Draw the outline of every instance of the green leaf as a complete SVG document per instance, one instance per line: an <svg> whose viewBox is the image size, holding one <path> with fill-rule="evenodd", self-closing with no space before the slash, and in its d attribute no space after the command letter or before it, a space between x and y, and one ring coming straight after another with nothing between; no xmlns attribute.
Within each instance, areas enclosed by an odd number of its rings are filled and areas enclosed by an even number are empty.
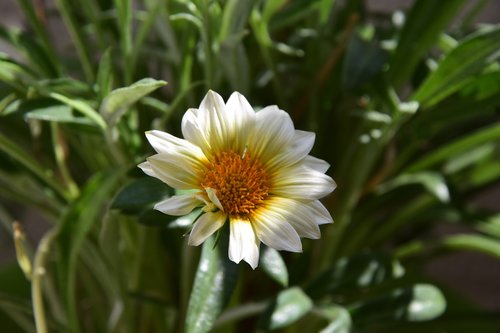
<svg viewBox="0 0 500 333"><path fill-rule="evenodd" d="M389 280L393 280L404 275L404 270L399 262L386 255L378 253L364 253L351 257L346 257L339 259L335 265L319 275L317 278L312 281L306 289L306 292L313 298L319 298L335 292L358 290L361 288L367 288Z"/></svg>
<svg viewBox="0 0 500 333"><path fill-rule="evenodd" d="M491 216L485 221L480 221L476 227L476 229L484 233L497 238L500 239L500 214L496 214Z"/></svg>
<svg viewBox="0 0 500 333"><path fill-rule="evenodd" d="M227 237L222 237L217 247L214 249L215 236L212 236L204 242L202 252L189 302L185 326L185 333L202 333L209 332L217 318L227 303L234 289L237 278L238 266L227 258Z"/></svg>
<svg viewBox="0 0 500 333"><path fill-rule="evenodd" d="M382 68L385 63L387 58L387 54L377 43L366 41L356 34L351 39L347 47L345 59L342 71L342 76L343 86L349 89L355 89L361 87L376 75L381 72Z"/></svg>
<svg viewBox="0 0 500 333"><path fill-rule="evenodd" d="M78 117L73 114L72 108L66 105L55 105L54 105L34 110L25 114L25 119L34 119L46 121L62 122L67 123L82 124L91 126L95 126L95 124L87 118L83 117Z"/></svg>
<svg viewBox="0 0 500 333"><path fill-rule="evenodd" d="M259 327L266 330L272 330L285 327L293 323L301 318L311 310L313 304L310 298L298 287L293 287L280 292L276 298L265 311L260 319Z"/></svg>
<svg viewBox="0 0 500 333"><path fill-rule="evenodd" d="M468 151L480 145L490 142L494 142L500 140L500 124L494 124L490 126L480 129L473 133L465 136L430 152L430 153L424 156L419 160L408 167L405 171L411 173L426 169L444 161L448 160L448 159L461 154L465 151Z"/></svg>
<svg viewBox="0 0 500 333"><path fill-rule="evenodd" d="M457 250L466 250L479 252L500 259L500 240L493 238L483 236L479 235L469 234L464 234L462 235L455 235L446 237L439 242L441 247L446 249Z"/></svg>
<svg viewBox="0 0 500 333"><path fill-rule="evenodd" d="M288 271L285 263L283 259L278 251L272 248L268 247L264 247L261 251L260 261L259 266L272 278L283 286L286 287L288 284L289 277L288 276Z"/></svg>
<svg viewBox="0 0 500 333"><path fill-rule="evenodd" d="M106 129L107 126L100 114L95 111L88 103L82 100L70 98L66 96L53 92L49 92L48 96L65 104L73 108L77 111L81 113L91 120L102 129Z"/></svg>
<svg viewBox="0 0 500 333"><path fill-rule="evenodd" d="M33 175L56 193L61 198L66 201L69 197L69 195L48 170L35 159L33 157L30 153L25 151L14 142L0 132L0 152L6 153L11 158L17 162L27 171Z"/></svg>
<svg viewBox="0 0 500 333"><path fill-rule="evenodd" d="M257 1L255 0L230 0L225 3L223 12L222 17L221 26L219 30L219 41L221 42L230 36L235 34L239 35L244 30L253 7Z"/></svg>
<svg viewBox="0 0 500 333"><path fill-rule="evenodd" d="M384 193L392 190L399 187L414 184L419 184L426 188L428 192L435 196L439 200L445 203L450 201L450 196L448 188L444 179L441 174L434 172L419 172L421 173L408 174L404 174L400 175L393 179L381 185L378 189L379 193Z"/></svg>
<svg viewBox="0 0 500 333"><path fill-rule="evenodd" d="M233 35L228 37L221 43L219 53L219 61L223 72L229 81L233 90L238 91L244 94L249 91L250 81L250 76L249 63L246 50L242 43L243 33L239 35Z"/></svg>
<svg viewBox="0 0 500 333"><path fill-rule="evenodd" d="M330 306L321 310L324 316L330 319L330 323L324 328L319 333L351 333L352 320L349 311L343 307L339 306Z"/></svg>
<svg viewBox="0 0 500 333"><path fill-rule="evenodd" d="M83 189L79 197L71 205L60 223L57 235L57 239L60 249L60 265L63 270L66 283L65 287L66 303L69 324L73 332L79 332L78 316L76 302L76 283L77 259L80 251L89 233L94 225L98 221L101 212L111 195L117 184L122 174L118 169L111 172L104 172L98 173L91 178Z"/></svg>
<svg viewBox="0 0 500 333"><path fill-rule="evenodd" d="M122 212L128 214L136 214L171 195L172 193L171 189L164 183L152 177L142 177L131 182L123 187L112 202L111 208L120 210Z"/></svg>
<svg viewBox="0 0 500 333"><path fill-rule="evenodd" d="M406 319L410 321L426 321L431 320L443 314L446 308L446 301L441 291L435 286L427 284L416 284L413 289L413 298L407 308Z"/></svg>
<svg viewBox="0 0 500 333"><path fill-rule="evenodd" d="M113 83L112 52L111 48L108 48L101 57L98 69L97 76L97 87L99 99L101 102L111 91Z"/></svg>
<svg viewBox="0 0 500 333"><path fill-rule="evenodd" d="M3 294L0 294L0 311L5 313L7 315L23 330L18 330L21 332L36 332L35 326L33 320L33 313L32 308L30 303L19 298L15 298L11 296ZM2 330L10 332L19 332L17 330L4 322L5 321L0 320L2 326ZM6 325L9 328L5 328Z"/></svg>
<svg viewBox="0 0 500 333"><path fill-rule="evenodd" d="M146 226L155 227L163 227L167 226L170 227L172 223L178 220L179 218L165 214L157 210L151 209L147 209L139 213L138 218L138 223Z"/></svg>
<svg viewBox="0 0 500 333"><path fill-rule="evenodd" d="M426 52L438 41L439 36L460 9L464 3L464 0L431 1L423 0L418 0L413 5L407 17L399 38L397 47L390 62L389 75L393 83L398 87L404 84Z"/></svg>
<svg viewBox="0 0 500 333"><path fill-rule="evenodd" d="M363 301L353 306L351 312L354 322L363 323L375 322L374 323L403 320L410 321L426 321L434 319L443 314L446 308L446 301L441 291L435 286L428 284L417 284L411 287L400 288L366 301Z"/></svg>
<svg viewBox="0 0 500 333"><path fill-rule="evenodd" d="M473 34L459 43L459 45L448 54L445 57L439 64L437 69L431 73L412 98L425 107L431 106L444 99L464 86L477 75L481 73L491 62L498 58L498 50L500 47L500 26L495 28L485 29Z"/></svg>
<svg viewBox="0 0 500 333"><path fill-rule="evenodd" d="M130 106L146 95L159 88L167 84L168 82L156 80L150 78L146 78L136 82L130 86L113 90L109 95L105 97L100 107L100 112L107 120L109 124L116 124L119 120L126 112Z"/></svg>

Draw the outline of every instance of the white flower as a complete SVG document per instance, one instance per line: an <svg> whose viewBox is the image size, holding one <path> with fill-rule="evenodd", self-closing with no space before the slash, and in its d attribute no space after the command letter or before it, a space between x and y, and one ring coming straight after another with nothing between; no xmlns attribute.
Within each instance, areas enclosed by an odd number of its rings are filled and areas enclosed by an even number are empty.
<svg viewBox="0 0 500 333"><path fill-rule="evenodd" d="M336 186L332 178L324 174L329 167L327 162L308 155L315 140L315 133L294 129L293 122L287 113L275 106L268 106L258 112L254 111L243 95L236 92L232 94L226 104L216 92L209 91L198 109L189 109L182 119L182 133L185 139L180 139L167 133L155 130L146 133L146 137L157 153L138 166L147 174L157 178L174 188L182 190L193 190L189 194L177 195L156 204L154 208L166 214L180 216L190 213L194 208L203 206L203 213L194 224L189 237L189 245L199 245L220 228L228 221L230 225L229 258L237 263L244 259L253 269L258 265L260 241L273 249L302 252L301 236L316 239L320 237L319 225L332 222L329 212L318 200L332 192Z"/></svg>

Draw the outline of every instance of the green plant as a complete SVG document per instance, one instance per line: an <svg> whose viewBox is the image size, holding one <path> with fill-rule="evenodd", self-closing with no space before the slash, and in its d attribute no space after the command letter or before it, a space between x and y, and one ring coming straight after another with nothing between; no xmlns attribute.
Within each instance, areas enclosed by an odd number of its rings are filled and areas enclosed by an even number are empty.
<svg viewBox="0 0 500 333"><path fill-rule="evenodd" d="M25 30L0 25L0 36L17 54L0 54L0 197L43 216L51 226L32 254L19 224L15 233L11 223L19 219L18 210L0 206L1 224L15 237L19 260L27 276L25 283L19 270L5 264L0 273L0 319L9 332L234 332L280 329L284 332L462 332L494 332L500 324L497 314L484 313L444 288L438 288L422 273L422 265L446 251L469 250L500 258L499 214L478 208L470 198L500 182L498 107L500 103L500 26L476 26L470 23L488 1L480 1L469 7L464 0L433 1L417 0L405 14L372 13L362 0L351 0L342 5L332 0L208 1L118 0L56 1L50 10L37 1L18 0L28 26ZM189 107L197 107L209 88L227 97L233 91L240 91L254 106L276 104L291 114L297 128L317 132L313 154L328 161L338 189L324 201L336 222L323 228L321 240L304 240L303 254L282 253L263 247L259 269L233 265L227 258L227 235L222 235L215 249L211 238L200 250L187 246L184 235L197 214L181 218L169 217L151 209L154 203L175 193L163 183L145 177L136 166L151 154L142 133L155 127L180 136L180 118ZM460 224L472 232L429 239L426 233L438 224ZM65 42L50 24L61 18L70 38ZM209 267L197 268L200 261L209 262Z"/></svg>

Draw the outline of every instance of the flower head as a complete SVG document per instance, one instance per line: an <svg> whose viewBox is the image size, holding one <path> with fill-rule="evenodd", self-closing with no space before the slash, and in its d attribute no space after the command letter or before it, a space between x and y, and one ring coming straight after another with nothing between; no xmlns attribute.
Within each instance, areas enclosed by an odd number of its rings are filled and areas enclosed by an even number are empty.
<svg viewBox="0 0 500 333"><path fill-rule="evenodd" d="M147 174L157 178L174 188L182 190L195 190L188 193L171 197L156 204L154 208L166 214L179 216L187 214L197 207L202 207L203 213L194 224L189 237L189 245L200 244L229 221L229 258L237 263L244 259L253 269L258 265L260 241L273 249L302 252L301 236L315 239L320 237L319 225L332 222L330 214L318 199L332 192L336 186L332 178L324 174L329 167L327 162L308 155L314 143L315 133L296 130L289 115L275 106L268 106L256 113L244 97L235 91L226 103L216 92L209 91L198 109L188 109L182 120L182 133L185 139L180 139L167 133L155 130L146 133L146 137L157 153L138 166Z"/></svg>

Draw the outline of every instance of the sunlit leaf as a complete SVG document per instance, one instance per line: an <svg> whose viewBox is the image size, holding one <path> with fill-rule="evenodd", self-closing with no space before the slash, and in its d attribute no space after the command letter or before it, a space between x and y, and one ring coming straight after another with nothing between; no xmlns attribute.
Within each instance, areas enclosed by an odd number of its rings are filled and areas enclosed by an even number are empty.
<svg viewBox="0 0 500 333"><path fill-rule="evenodd" d="M445 28L465 2L464 0L433 1L421 0L417 0L414 4L408 14L395 51L390 62L389 76L397 87L402 85L408 78L424 55L437 41L440 34Z"/></svg>
<svg viewBox="0 0 500 333"><path fill-rule="evenodd" d="M235 286L238 270L238 265L230 261L227 256L227 237L221 237L219 244L214 248L215 237L212 236L204 242L202 252L189 302L185 325L185 333L202 333L209 332L215 321L226 305L232 293Z"/></svg>
<svg viewBox="0 0 500 333"><path fill-rule="evenodd" d="M470 134L466 135L447 144L438 149L432 151L425 155L407 168L406 172L414 172L431 167L448 159L461 154L465 151L467 151L485 143L496 141L500 139L500 125L495 123L487 127L482 128Z"/></svg>
<svg viewBox="0 0 500 333"><path fill-rule="evenodd" d="M379 186L379 190L381 194L399 187L414 184L418 184L422 186L439 200L443 202L449 202L450 198L448 187L443 177L439 173L433 172L419 172L421 173L409 174L404 174L397 177Z"/></svg>
<svg viewBox="0 0 500 333"><path fill-rule="evenodd" d="M261 250L260 261L259 266L272 278L283 286L288 286L288 271L285 263L279 252L269 247L265 247L261 246Z"/></svg>
<svg viewBox="0 0 500 333"><path fill-rule="evenodd" d="M480 74L486 67L490 63L499 57L498 50L500 47L500 28L496 27L491 29L485 29L474 34L465 39L440 62L438 67L427 79L420 87L413 97L416 100L426 107L431 106L455 92L462 87L469 81L474 79L474 76Z"/></svg>
<svg viewBox="0 0 500 333"><path fill-rule="evenodd" d="M443 314L446 308L446 301L442 293L437 287L427 284L417 284L411 287L401 288L395 289L390 292L365 301L360 302L353 307L352 314L354 321L366 323L369 322L380 322L405 320L410 321L424 321L436 318Z"/></svg>
<svg viewBox="0 0 500 333"><path fill-rule="evenodd" d="M328 306L330 307L322 308L321 310L324 316L330 318L330 323L324 328L319 333L351 333L352 320L348 310L343 307L339 306Z"/></svg>
<svg viewBox="0 0 500 333"><path fill-rule="evenodd" d="M25 114L25 119L33 119L58 122L69 123L82 124L92 126L96 126L93 122L87 118L83 117L79 117L75 116L71 107L64 105L58 104L60 105L54 105L39 109L34 110Z"/></svg>
<svg viewBox="0 0 500 333"><path fill-rule="evenodd" d="M165 81L150 79L152 78L147 78L138 81L128 87L119 88L112 91L104 99L100 107L100 112L108 121L108 123L113 124L117 123L121 117L128 109L133 104L143 97L155 90L167 84Z"/></svg>
<svg viewBox="0 0 500 333"><path fill-rule="evenodd" d="M273 330L285 327L300 319L310 311L313 305L311 300L299 287L292 287L294 288L287 289L279 293L275 300L271 303L268 309L264 313L260 319L260 323L259 325L262 329Z"/></svg>

